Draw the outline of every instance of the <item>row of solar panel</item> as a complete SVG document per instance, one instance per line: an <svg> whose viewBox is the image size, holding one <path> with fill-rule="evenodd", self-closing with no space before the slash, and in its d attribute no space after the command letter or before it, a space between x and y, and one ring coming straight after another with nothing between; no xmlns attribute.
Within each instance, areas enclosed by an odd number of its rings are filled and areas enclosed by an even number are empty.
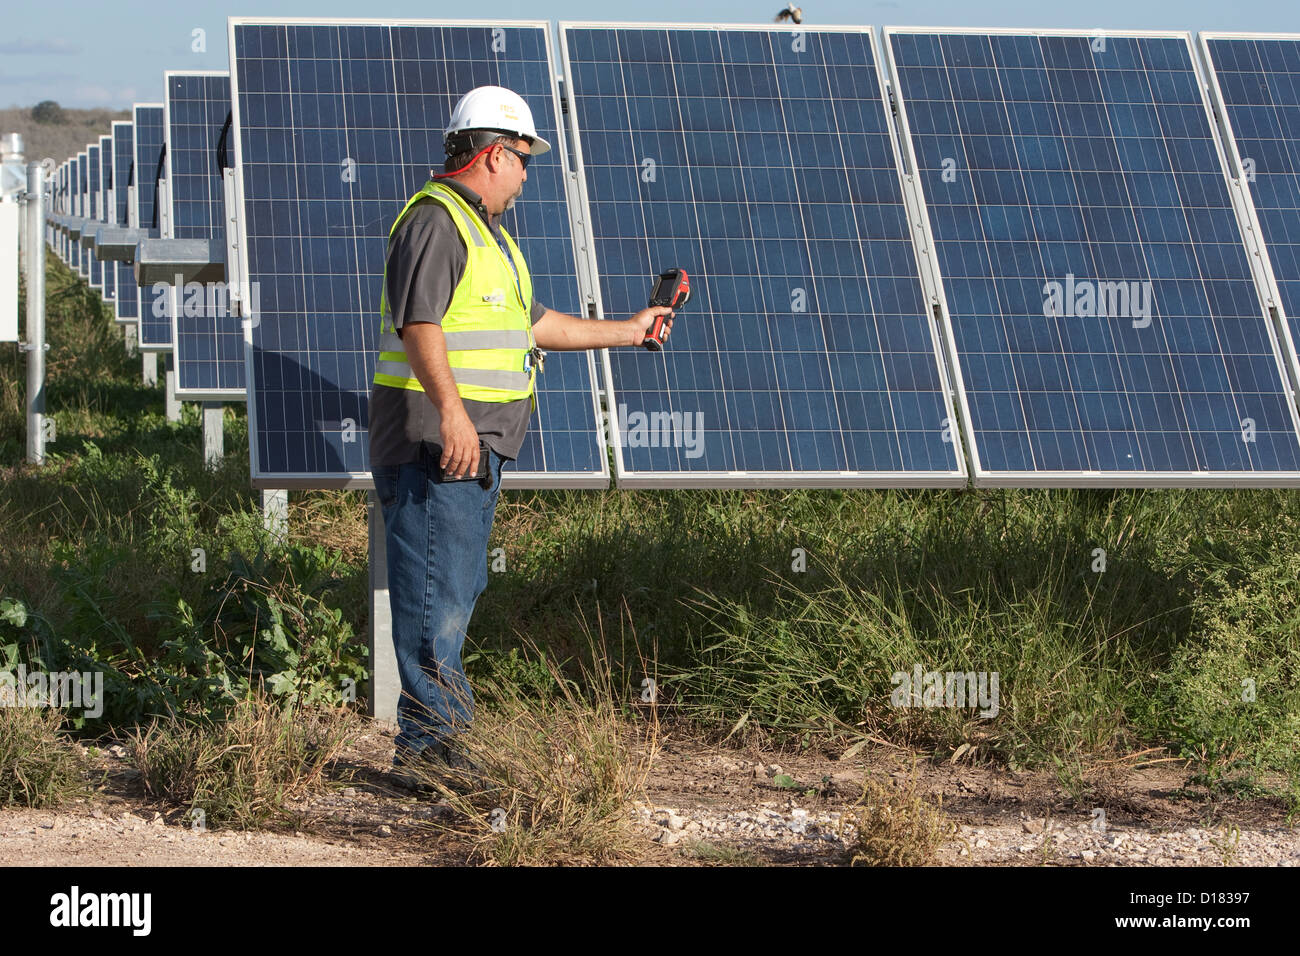
<svg viewBox="0 0 1300 956"><path fill-rule="evenodd" d="M135 122L116 122L112 124L112 135L104 136L58 169L52 201L53 212L113 225L128 225L132 192L132 179L135 160L135 130L146 107L136 107ZM51 229L51 241L64 259L115 305L118 322L135 322L138 316L138 293L129 265L102 262L84 249L77 236Z"/></svg>
<svg viewBox="0 0 1300 956"><path fill-rule="evenodd" d="M136 104L131 122L113 122L111 133L59 169L55 209L103 225L132 226L155 238L202 239L224 236L223 158L219 153L230 116L229 78L227 73L169 72L164 75L165 97L163 104ZM118 323L138 326L137 346L144 351L174 354L178 398L240 400L245 398L243 333L237 316L210 295L189 302L184 291L152 285L138 287L132 263L99 261L92 248L51 234L64 256L114 306Z"/></svg>
<svg viewBox="0 0 1300 956"><path fill-rule="evenodd" d="M530 163L527 190L506 221L529 257L540 302L571 314L628 315L644 304L652 274L671 264L690 270L695 292L665 352L558 353L546 363L535 417L512 484L604 485L609 478L599 394L621 483L629 485L935 485L978 484L1300 484L1300 433L1294 401L1296 295L1300 293L1297 37L1208 36L1201 39L1225 130L1218 129L1189 35L887 29L881 65L869 30L562 25L563 86L557 89L548 24L230 20L237 223L252 321L246 323L253 481L270 487L368 483L367 415L385 237L393 215L440 155L441 129L458 95L481 82L511 86L529 102L541 133L561 148Z"/></svg>

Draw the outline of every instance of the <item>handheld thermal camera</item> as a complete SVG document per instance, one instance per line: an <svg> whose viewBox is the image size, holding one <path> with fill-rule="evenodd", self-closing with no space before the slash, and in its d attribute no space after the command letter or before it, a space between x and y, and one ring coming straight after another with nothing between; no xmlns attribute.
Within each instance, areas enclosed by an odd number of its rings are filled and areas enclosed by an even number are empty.
<svg viewBox="0 0 1300 956"><path fill-rule="evenodd" d="M649 301L649 306L668 306L675 312L685 305L690 297L689 277L684 269L674 268L660 274L656 285ZM666 320L666 316L657 316L642 343L645 348L654 351L662 350L664 343L663 331Z"/></svg>

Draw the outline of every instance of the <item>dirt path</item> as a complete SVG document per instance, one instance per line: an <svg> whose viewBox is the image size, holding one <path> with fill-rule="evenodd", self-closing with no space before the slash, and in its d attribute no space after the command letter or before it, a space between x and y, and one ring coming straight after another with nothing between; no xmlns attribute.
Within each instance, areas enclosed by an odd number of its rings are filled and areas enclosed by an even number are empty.
<svg viewBox="0 0 1300 956"><path fill-rule="evenodd" d="M195 830L184 812L149 802L122 748L104 751L91 762L105 775L91 796L57 811L0 810L0 857L12 865L237 865L451 865L467 863L470 848L436 826L452 812L444 804L400 790L385 774L392 750L392 736L372 729L359 738L332 773L326 789L296 804L292 822L264 831ZM917 763L918 792L942 799L942 808L959 826L958 839L940 848L936 861L952 865L1300 865L1300 833L1286 825L1286 806L1276 799L1215 800L1183 787L1183 773L1167 764L1140 770L1114 769L1094 784L1094 797L1083 807L1066 796L1051 775L998 771L977 767ZM912 768L883 751L842 761L809 753L796 756L710 746L670 733L664 737L646 791L647 800L632 811L637 831L644 839L638 862L648 865L714 865L721 862L772 865L842 865L848 861L843 813L861 797L863 776L906 781Z"/></svg>

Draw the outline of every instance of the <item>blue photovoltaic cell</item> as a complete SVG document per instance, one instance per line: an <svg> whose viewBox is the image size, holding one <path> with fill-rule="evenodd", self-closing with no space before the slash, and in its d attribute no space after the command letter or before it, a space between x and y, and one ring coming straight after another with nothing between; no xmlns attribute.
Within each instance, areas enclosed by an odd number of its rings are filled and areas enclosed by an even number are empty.
<svg viewBox="0 0 1300 956"><path fill-rule="evenodd" d="M88 187L88 166L86 153L78 153L76 160L76 179L75 183L76 197L76 217L83 218L89 216ZM80 239L72 241L71 247L73 254L73 267L83 279L89 279L89 263L80 244Z"/></svg>
<svg viewBox="0 0 1300 956"><path fill-rule="evenodd" d="M67 215L66 204L67 163L63 163L59 167L55 200L55 210L60 215ZM66 252L63 239L62 229L56 229L54 233L54 248L59 257L66 262Z"/></svg>
<svg viewBox="0 0 1300 956"><path fill-rule="evenodd" d="M248 273L260 306L251 327L250 420L254 478L283 476L321 485L369 480L367 411L377 352L380 295L388 231L406 201L441 165L443 132L454 103L469 89L489 83L510 87L528 102L540 134L557 148L531 161L524 193L504 219L528 260L537 302L572 315L581 312L553 95L548 30L543 26L338 23L318 25L247 23L232 19L235 106ZM603 483L605 455L596 424L589 355L557 352L549 356L538 382L538 407L518 459L510 468L521 481L580 484Z"/></svg>
<svg viewBox="0 0 1300 956"><path fill-rule="evenodd" d="M71 215L70 196L71 162L69 159L61 168L59 212L66 216ZM67 265L70 261L70 254L68 250L66 233L59 229L58 236L58 251L61 258Z"/></svg>
<svg viewBox="0 0 1300 956"><path fill-rule="evenodd" d="M57 215L65 215L64 199L66 179L66 163L60 165L57 171L55 193L53 199L53 208ZM64 250L61 237L62 233L60 229L53 229L52 233L53 247L57 255L63 260Z"/></svg>
<svg viewBox="0 0 1300 956"><path fill-rule="evenodd" d="M222 156L217 152L231 107L229 75L168 73L166 81L167 163L171 210L171 237L179 239L225 239ZM239 316L230 312L225 295L180 309L173 326L178 394L197 391L206 393L223 392L230 398L243 397L245 370L243 330ZM233 163L233 147L228 150Z"/></svg>
<svg viewBox="0 0 1300 956"><path fill-rule="evenodd" d="M1240 160L1249 162L1251 172L1246 181L1259 221L1293 342L1300 343L1300 36L1289 38L1208 38L1206 42Z"/></svg>
<svg viewBox="0 0 1300 956"><path fill-rule="evenodd" d="M70 193L71 215L76 218L83 215L81 208L81 179L83 166L81 156L77 155L71 160L70 171ZM69 267L75 273L81 276L80 258L77 252L77 242L69 237Z"/></svg>
<svg viewBox="0 0 1300 956"><path fill-rule="evenodd" d="M1084 476L1122 483L1191 484L1300 469L1300 443L1270 330L1252 273L1186 36L1086 36L889 31L887 37L942 277L981 475L996 483L1045 483Z"/></svg>
<svg viewBox="0 0 1300 956"><path fill-rule="evenodd" d="M99 146L90 144L87 149L87 180L88 184L87 203L87 217L93 220L98 220L101 209L101 184L100 180L102 169L99 158Z"/></svg>
<svg viewBox="0 0 1300 956"><path fill-rule="evenodd" d="M101 184L102 170L99 145L90 145L87 150L88 176L88 218L83 235L93 234L102 215L102 188ZM93 288L102 289L103 281L102 263L95 257L93 248L82 246L89 265L89 282Z"/></svg>
<svg viewBox="0 0 1300 956"><path fill-rule="evenodd" d="M157 181L161 177L164 144L163 109L161 105L136 105L134 110L135 152L133 177L139 228L148 232L151 237L160 237L160 221L157 205ZM142 349L156 351L170 350L172 343L171 319L167 309L168 293L164 291L156 294L152 287L138 288L139 345Z"/></svg>
<svg viewBox="0 0 1300 956"><path fill-rule="evenodd" d="M113 135L115 223L121 228L129 225L129 185L132 181L134 154L134 128L132 122L114 122ZM116 262L114 270L116 274L116 316L119 321L134 321L138 319L139 301L139 292L135 282L133 267L130 263Z"/></svg>
<svg viewBox="0 0 1300 956"><path fill-rule="evenodd" d="M64 175L63 213L71 217L74 213L73 198L73 186L75 171L75 160L70 160L65 164ZM65 232L61 231L61 252L64 262L73 269L70 237Z"/></svg>
<svg viewBox="0 0 1300 956"><path fill-rule="evenodd" d="M77 153L77 181L74 186L77 196L77 216L82 218L88 216L86 192L86 153ZM81 239L74 239L72 244L75 267L82 278L90 278L90 265L83 254Z"/></svg>
<svg viewBox="0 0 1300 956"><path fill-rule="evenodd" d="M620 319L645 306L656 273L678 265L691 275L692 296L663 353L618 348L609 352L623 475L650 483L762 483L786 475L785 484L932 483L963 480L954 442L945 438L946 403L937 351L902 196L899 174L868 31L607 28L565 26L565 41L604 315Z"/></svg>
<svg viewBox="0 0 1300 956"><path fill-rule="evenodd" d="M100 137L99 152L101 174L99 179L101 184L98 217L99 223L108 224L113 223L113 212L110 208L111 195L113 187L113 158L112 135ZM111 303L115 301L116 291L116 268L112 262L100 262L103 297L106 302Z"/></svg>

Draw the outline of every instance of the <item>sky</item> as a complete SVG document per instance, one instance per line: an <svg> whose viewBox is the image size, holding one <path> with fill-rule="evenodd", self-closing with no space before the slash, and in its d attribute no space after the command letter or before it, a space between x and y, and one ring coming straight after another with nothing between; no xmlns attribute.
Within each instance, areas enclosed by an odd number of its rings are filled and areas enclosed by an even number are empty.
<svg viewBox="0 0 1300 956"><path fill-rule="evenodd" d="M134 102L161 101L164 69L229 69L225 18L234 15L336 18L353 17L607 21L610 5L606 0L528 0L524 2L485 0L464 4L386 0L361 6L353 0L260 0L256 2L78 2L15 5L5 14L6 30L0 37L0 106L28 106L51 98L66 107L127 109ZM822 25L1023 27L1208 30L1300 33L1300 5L1293 0L1091 0L1055 6L1046 0L858 0L803 0L804 23ZM621 20L691 23L768 23L787 0L658 0L654 4L620 5Z"/></svg>

